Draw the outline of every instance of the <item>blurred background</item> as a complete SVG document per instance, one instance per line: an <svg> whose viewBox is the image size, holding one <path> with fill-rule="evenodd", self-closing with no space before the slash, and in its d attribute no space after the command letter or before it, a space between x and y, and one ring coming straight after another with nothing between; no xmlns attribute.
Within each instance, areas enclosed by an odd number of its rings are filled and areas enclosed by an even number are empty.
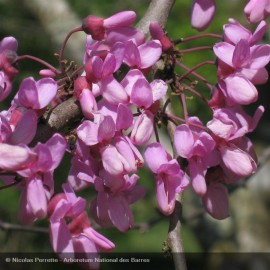
<svg viewBox="0 0 270 270"><path fill-rule="evenodd" d="M189 269L193 269L194 263L193 255L217 252L234 254L239 252L256 254L270 251L270 193L269 164L267 161L256 175L249 179L246 185L234 191L230 197L231 218L218 222L202 212L200 201L194 196L191 190L187 190L182 198L184 206L182 236L185 250L188 254ZM14 36L19 42L18 55L30 54L43 59L52 64L57 63L54 53L58 52L62 42L69 31L80 25L83 18L91 14L103 17L107 17L119 11L126 10L136 10L138 21L147 9L150 1L144 0L110 0L91 1L87 0L0 0L0 40L7 36ZM168 228L168 219L160 215L157 208L154 190L154 178L146 169L140 173L141 183L147 187L147 193L144 199L133 205L136 228L124 234L114 229L99 230L116 245L115 253L141 253L162 254ZM0 252L51 252L48 234L42 233L25 232L13 230L0 230ZM168 36L174 39L191 36L198 33L191 28L189 18L191 6L191 0L177 0L168 21L167 30ZM222 26L227 22L228 18L235 18L254 31L254 26L248 26L242 11L246 1L240 0L230 0L226 1L217 1L217 15L209 29L203 32L222 34ZM266 107L266 112L259 127L251 137L255 143L259 157L268 146L270 141L269 108L269 85L259 87L260 96L259 101L248 109L251 114L260 103ZM0 221L18 224L17 216L20 191L11 188L0 191ZM78 62L82 61L85 43L85 34L75 34L70 41L65 54L67 58ZM32 76L38 79L38 71L43 67L39 64L29 60L20 62L20 72L15 80L13 89L14 93L25 76ZM209 110L205 109L203 104L195 99L190 98L188 102L190 116L199 113L203 121L209 120ZM183 60L187 66L191 67L202 61L215 59L213 53L209 51L204 53L193 53ZM62 163L61 167L55 172L56 190L65 181L71 157L67 155ZM202 68L197 71L207 78L212 84L216 83L216 71L214 67ZM225 268L212 268L218 265L222 265L222 258L207 256L206 269L227 269ZM218 41L206 38L192 43L181 45L181 47L212 45ZM58 269L81 269L76 265L59 265ZM50 264L39 264L33 269L46 269L53 268ZM245 258L247 268L233 268L236 269L255 269L253 265ZM39 221L34 226L48 227L47 221ZM269 266L268 259L259 260L261 267ZM13 264L11 269L23 269L27 265ZM83 193L90 201L93 195L88 191ZM112 265L102 265L101 269L114 269ZM172 269L170 264L166 265L160 269ZM8 99L5 104L1 104L2 111L8 103ZM177 114L181 114L181 110L175 106ZM120 265L118 269L126 269L124 265ZM200 91L205 91L203 84ZM269 35L264 38L269 40Z"/></svg>

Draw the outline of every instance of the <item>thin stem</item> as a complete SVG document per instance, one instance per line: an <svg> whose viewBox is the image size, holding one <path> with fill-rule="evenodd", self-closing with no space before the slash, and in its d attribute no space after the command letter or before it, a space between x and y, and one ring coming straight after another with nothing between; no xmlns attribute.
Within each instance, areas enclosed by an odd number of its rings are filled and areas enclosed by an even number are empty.
<svg viewBox="0 0 270 270"><path fill-rule="evenodd" d="M193 71L205 65L215 65L215 62L213 61L205 61L203 62L202 62L189 69L187 72L178 78L180 80L182 80L192 73Z"/></svg>
<svg viewBox="0 0 270 270"><path fill-rule="evenodd" d="M187 124L186 120L177 116L167 113L162 113L162 116L172 120L181 122L185 124ZM208 130L205 126L194 123L189 123L190 126L192 126L202 129L206 131L208 131Z"/></svg>
<svg viewBox="0 0 270 270"><path fill-rule="evenodd" d="M200 80L205 83L210 90L212 90L213 87L211 83L202 76L197 73L193 71L192 70L191 74L196 77ZM180 62L181 61L176 60L176 64L180 67L187 71L191 70L190 69L190 68L187 67Z"/></svg>
<svg viewBox="0 0 270 270"><path fill-rule="evenodd" d="M30 55L21 55L23 56L18 56L16 60L16 61L20 61L26 59L30 59L42 64L43 65L50 69L51 70L55 73L59 75L60 73L61 75L61 71L57 69L50 64L43 60L37 57Z"/></svg>
<svg viewBox="0 0 270 270"><path fill-rule="evenodd" d="M189 115L188 117L188 111L186 102L186 98L184 94L182 93L180 93L180 98L183 108L184 117L187 124L188 124L189 120L188 122Z"/></svg>
<svg viewBox="0 0 270 270"><path fill-rule="evenodd" d="M83 65L79 67L75 70L73 72L70 76L71 80L72 79L77 75L78 75L79 72L83 71L85 66Z"/></svg>
<svg viewBox="0 0 270 270"><path fill-rule="evenodd" d="M190 37L182 38L175 40L174 43L176 45L180 43L183 43L198 39L203 38L209 37L214 38L221 39L222 41L223 37L224 36L220 35L211 33L205 33L207 34L203 34L195 35Z"/></svg>
<svg viewBox="0 0 270 270"><path fill-rule="evenodd" d="M46 228L30 226L28 226L17 224L8 223L1 220L0 221L0 229L5 230L22 231L26 232L43 233L48 234L49 232L50 231Z"/></svg>
<svg viewBox="0 0 270 270"><path fill-rule="evenodd" d="M178 121L184 123L186 123L185 119L181 118L171 114L165 112L160 114L164 117L165 117L170 120Z"/></svg>
<svg viewBox="0 0 270 270"><path fill-rule="evenodd" d="M141 232L145 232L155 225L167 218L168 217L161 215L157 215L159 216L155 217L152 219L146 222L139 223L135 224L134 225L132 229L136 229L140 231Z"/></svg>
<svg viewBox="0 0 270 270"><path fill-rule="evenodd" d="M72 35L73 34L77 32L82 31L82 26L81 26L79 27L78 27L70 31L66 37L63 43L62 44L59 54L59 61L60 65L62 68L63 70L63 66L62 62L65 48L67 43L69 39Z"/></svg>
<svg viewBox="0 0 270 270"><path fill-rule="evenodd" d="M185 89L186 89L192 93L193 94L197 96L198 97L207 104L209 104L207 99L201 94L196 91L196 90L191 87L187 85L185 85Z"/></svg>
<svg viewBox="0 0 270 270"><path fill-rule="evenodd" d="M200 47L191 48L189 49L177 50L177 53L181 54L182 53L186 53L205 50L210 50L211 48L211 51L213 47L211 46L202 46Z"/></svg>
<svg viewBox="0 0 270 270"><path fill-rule="evenodd" d="M157 123L155 122L153 123L154 127L154 131L157 143L158 142L160 142L158 131L157 127Z"/></svg>
<svg viewBox="0 0 270 270"><path fill-rule="evenodd" d="M20 183L21 182L21 178L20 180L15 181L12 183L6 185L0 186L0 190L3 190L16 185Z"/></svg>

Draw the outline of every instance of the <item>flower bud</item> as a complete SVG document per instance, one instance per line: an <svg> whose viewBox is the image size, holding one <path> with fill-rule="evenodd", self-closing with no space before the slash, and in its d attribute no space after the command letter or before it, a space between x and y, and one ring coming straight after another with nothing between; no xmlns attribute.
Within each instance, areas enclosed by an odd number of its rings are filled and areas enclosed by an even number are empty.
<svg viewBox="0 0 270 270"><path fill-rule="evenodd" d="M97 104L95 98L92 93L89 89L83 89L79 97L79 99L82 111L85 117L89 119L93 119L93 111L97 111Z"/></svg>
<svg viewBox="0 0 270 270"><path fill-rule="evenodd" d="M74 91L73 95L79 100L81 94L84 89L88 89L91 90L91 84L89 84L85 76L81 76L77 78L74 82Z"/></svg>
<svg viewBox="0 0 270 270"><path fill-rule="evenodd" d="M82 28L85 33L88 34L92 35L92 38L96 40L102 40L105 36L105 29L103 25L104 23L104 19L99 17L93 16L90 15L85 18L82 23Z"/></svg>
<svg viewBox="0 0 270 270"><path fill-rule="evenodd" d="M14 66L15 62L16 62L17 56L16 52L11 50L6 50L1 53L0 54L0 69L3 69L4 73L11 79L18 73L18 69Z"/></svg>
<svg viewBox="0 0 270 270"><path fill-rule="evenodd" d="M192 9L191 20L192 27L199 31L203 31L204 30L209 26L213 19L215 14L216 9L216 5L215 0L194 0Z"/></svg>
<svg viewBox="0 0 270 270"><path fill-rule="evenodd" d="M145 113L141 114L136 120L134 127L132 131L130 139L131 139L132 143L133 143L140 146L146 144L151 137L153 133L153 121L154 117L152 113L149 111L145 111Z"/></svg>
<svg viewBox="0 0 270 270"><path fill-rule="evenodd" d="M160 42L162 46L162 50L165 51L167 51L173 49L173 44L170 40L165 34L163 30L158 22L151 22L149 28L151 35L153 38L154 39L158 39Z"/></svg>
<svg viewBox="0 0 270 270"><path fill-rule="evenodd" d="M56 76L55 72L49 69L42 69L41 71L40 69L39 75L44 78L48 77L50 78L54 78Z"/></svg>

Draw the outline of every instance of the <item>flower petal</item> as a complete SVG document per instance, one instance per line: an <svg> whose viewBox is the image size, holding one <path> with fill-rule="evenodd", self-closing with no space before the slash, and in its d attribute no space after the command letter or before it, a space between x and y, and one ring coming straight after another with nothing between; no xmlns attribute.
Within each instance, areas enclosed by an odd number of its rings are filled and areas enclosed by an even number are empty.
<svg viewBox="0 0 270 270"><path fill-rule="evenodd" d="M235 103L236 104L247 105L252 103L256 101L258 97L258 93L256 88L255 87L250 81L245 78L241 76L235 75L230 75L224 80L226 87L226 92L231 101Z"/></svg>
<svg viewBox="0 0 270 270"><path fill-rule="evenodd" d="M192 9L191 20L192 27L199 31L202 31L206 29L210 24L215 14L216 9L216 5L214 0L194 0L193 3Z"/></svg>
<svg viewBox="0 0 270 270"><path fill-rule="evenodd" d="M111 220L114 226L120 230L121 232L125 232L133 226L134 221L132 212L126 200L123 196L110 196L109 199L109 207L108 212Z"/></svg>
<svg viewBox="0 0 270 270"><path fill-rule="evenodd" d="M37 158L36 154L28 149L28 148L20 146L15 146L3 143L0 143L0 168L6 170L20 170L25 168L26 167L31 165Z"/></svg>
<svg viewBox="0 0 270 270"><path fill-rule="evenodd" d="M235 47L235 46L232 45L226 42L220 42L216 44L215 44L213 48L215 55L222 61L231 67L233 67L232 58L233 60L233 55Z"/></svg>
<svg viewBox="0 0 270 270"><path fill-rule="evenodd" d="M159 59L162 53L162 47L159 41L157 40L152 40L154 41L150 41L143 44L138 47L139 52L141 61L141 65L139 67L143 69L147 68L155 64Z"/></svg>
<svg viewBox="0 0 270 270"><path fill-rule="evenodd" d="M202 201L205 208L210 215L214 218L220 220L224 219L228 217L229 217L229 207L228 196L228 192L226 188L223 184L219 183L211 183L208 187L206 194L203 196Z"/></svg>
<svg viewBox="0 0 270 270"><path fill-rule="evenodd" d="M60 222L51 223L50 226L50 238L51 244L55 253L57 253L60 257L65 256L65 253L70 253L69 256L75 257L71 255L74 253L73 243L72 242L72 238L67 226L63 220L58 221Z"/></svg>
<svg viewBox="0 0 270 270"><path fill-rule="evenodd" d="M30 180L26 187L27 191L27 201L34 215L39 218L44 218L47 214L47 205L48 203L45 191L44 190L43 181L42 183L41 179L36 178L31 180Z"/></svg>
<svg viewBox="0 0 270 270"><path fill-rule="evenodd" d="M136 18L136 13L133 11L123 11L115 14L104 20L104 27L107 28L113 28L123 26L128 26L134 22Z"/></svg>
<svg viewBox="0 0 270 270"><path fill-rule="evenodd" d="M118 108L117 109L116 127L116 128L118 131L123 129L125 130L129 128L132 125L133 121L133 116L132 112L128 106L123 104L119 104Z"/></svg>
<svg viewBox="0 0 270 270"><path fill-rule="evenodd" d="M173 211L175 206L176 194L176 190L174 185L171 186L168 179L163 179L161 175L157 175L156 180L156 193L157 201L159 208L164 215L170 215Z"/></svg>
<svg viewBox="0 0 270 270"><path fill-rule="evenodd" d="M161 99L161 98L165 96L166 92L167 92L168 86L163 80L155 80L151 82L150 85L152 89L153 98L153 102L154 102Z"/></svg>
<svg viewBox="0 0 270 270"><path fill-rule="evenodd" d="M174 137L174 144L178 155L185 158L189 158L192 154L193 149L194 145L194 140L192 132L189 127L185 124L182 125L178 126L177 126L175 130Z"/></svg>
<svg viewBox="0 0 270 270"><path fill-rule="evenodd" d="M152 90L150 86L150 85L146 79L138 79L134 84L132 89L131 96L131 102L140 108L147 108L151 106L153 102L153 97Z"/></svg>
<svg viewBox="0 0 270 270"><path fill-rule="evenodd" d="M238 148L235 145L231 144L230 145L224 146L220 146L221 157L224 165L227 169L231 170L234 173L239 176L244 177L248 176L252 174L256 171L256 164L252 157L249 154L242 150Z"/></svg>
<svg viewBox="0 0 270 270"><path fill-rule="evenodd" d="M94 145L98 143L98 125L90 121L86 120L77 128L77 133L79 138L87 145Z"/></svg>
<svg viewBox="0 0 270 270"><path fill-rule="evenodd" d="M51 78L44 78L38 81L37 81L36 85L38 93L38 102L37 99L33 105L33 109L40 109L44 108L48 105L49 105L56 95L57 91L57 82Z"/></svg>
<svg viewBox="0 0 270 270"><path fill-rule="evenodd" d="M146 149L144 154L146 163L148 165L152 172L157 173L158 171L158 170L162 164L167 164L169 160L173 159L171 157L166 151L161 144L156 142L156 143L149 144Z"/></svg>
<svg viewBox="0 0 270 270"><path fill-rule="evenodd" d="M207 189L205 178L205 171L206 169L203 164L200 158L196 161L194 160L190 160L189 165L190 179L191 177L192 185L194 190L199 196L203 196L206 193Z"/></svg>

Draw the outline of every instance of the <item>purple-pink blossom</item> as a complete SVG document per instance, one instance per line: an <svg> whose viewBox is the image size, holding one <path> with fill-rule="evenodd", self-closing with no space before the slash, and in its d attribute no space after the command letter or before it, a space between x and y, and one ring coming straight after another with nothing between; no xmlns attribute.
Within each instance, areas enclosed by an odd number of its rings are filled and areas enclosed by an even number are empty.
<svg viewBox="0 0 270 270"><path fill-rule="evenodd" d="M49 204L50 228L50 238L53 249L61 259L68 258L93 258L82 264L87 269L98 269L99 263L94 259L99 257L99 251L109 251L114 248L114 244L106 238L94 230L91 226L90 221L85 211L86 203L85 199L76 196L69 184L63 184L64 193L58 194L52 198Z"/></svg>
<svg viewBox="0 0 270 270"><path fill-rule="evenodd" d="M215 0L193 0L193 3L191 17L191 21L192 27L199 31L203 31L204 30L209 26L213 19L215 14L216 9L216 5Z"/></svg>
<svg viewBox="0 0 270 270"><path fill-rule="evenodd" d="M27 167L17 171L19 175L24 178L24 183L21 197L20 210L20 220L25 223L31 223L38 218L44 218L47 214L48 201L54 192L54 181L53 174L54 170L58 167L61 161L66 150L66 142L64 138L59 134L55 134L44 144L38 143L32 150L37 157L35 162L31 164Z"/></svg>
<svg viewBox="0 0 270 270"><path fill-rule="evenodd" d="M153 143L148 145L145 151L145 158L146 162L150 169L155 175L156 181L156 193L158 205L162 213L166 215L170 215L173 211L175 207L176 197L177 193L180 193L188 186L189 182L184 173L181 169L176 159L172 159L170 155L163 147L160 143Z"/></svg>
<svg viewBox="0 0 270 270"><path fill-rule="evenodd" d="M262 20L267 18L270 14L270 4L269 0L249 0L244 9L244 11L249 22L254 23L256 23Z"/></svg>
<svg viewBox="0 0 270 270"><path fill-rule="evenodd" d="M139 178L138 175L134 174L130 176L126 175L122 176L111 175L111 174L105 171L101 171L100 176L96 178L95 183L95 187L98 193L96 198L91 202L91 211L97 223L104 227L115 226L119 230L123 232L128 230L133 227L134 223L134 219L133 214L129 205L132 204L144 196L146 191L144 187L136 184Z"/></svg>

